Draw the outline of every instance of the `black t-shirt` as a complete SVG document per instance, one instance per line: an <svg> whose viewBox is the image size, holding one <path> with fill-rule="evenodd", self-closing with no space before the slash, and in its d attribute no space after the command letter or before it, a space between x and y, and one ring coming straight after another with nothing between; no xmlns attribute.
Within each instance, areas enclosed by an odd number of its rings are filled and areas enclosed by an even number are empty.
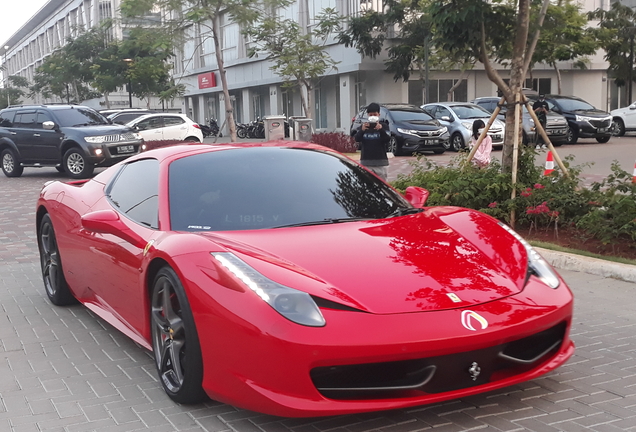
<svg viewBox="0 0 636 432"><path fill-rule="evenodd" d="M360 127L355 136L355 140L360 143L361 153L361 157L360 161L362 165L369 166L385 166L389 164L386 152L386 143L390 140L390 136L388 132L388 125L381 120L382 130L368 129L363 131Z"/></svg>

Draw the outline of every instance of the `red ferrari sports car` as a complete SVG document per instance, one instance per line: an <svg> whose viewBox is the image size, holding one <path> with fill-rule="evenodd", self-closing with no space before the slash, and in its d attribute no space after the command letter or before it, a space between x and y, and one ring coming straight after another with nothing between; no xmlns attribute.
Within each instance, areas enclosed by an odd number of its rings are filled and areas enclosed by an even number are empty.
<svg viewBox="0 0 636 432"><path fill-rule="evenodd" d="M37 231L45 290L52 304L65 305L78 301L148 350L152 350L161 384L174 402L195 404L207 397L250 410L282 416L320 416L410 407L485 392L538 377L564 363L575 351L569 335L574 300L567 285L532 247L507 226L480 212L456 207L425 207L427 191L411 186L403 196L360 165L338 153L313 144L281 142L246 145L182 145L141 153L101 172L91 180L47 183L37 202Z"/></svg>

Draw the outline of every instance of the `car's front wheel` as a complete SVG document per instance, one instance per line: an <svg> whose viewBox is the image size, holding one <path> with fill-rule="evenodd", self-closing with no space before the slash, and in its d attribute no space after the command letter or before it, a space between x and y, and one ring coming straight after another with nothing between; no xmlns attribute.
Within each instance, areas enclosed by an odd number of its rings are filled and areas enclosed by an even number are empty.
<svg viewBox="0 0 636 432"><path fill-rule="evenodd" d="M612 132L614 136L624 136L625 134L625 125L622 119L618 118L617 118L613 120L612 128Z"/></svg>
<svg viewBox="0 0 636 432"><path fill-rule="evenodd" d="M452 135L450 142L450 146L452 150L457 152L464 148L465 146L464 140L461 134L460 133L456 133Z"/></svg>
<svg viewBox="0 0 636 432"><path fill-rule="evenodd" d="M22 175L23 169L22 165L20 164L16 155L14 151L10 149L4 149L1 154L2 166L3 173L8 177L18 177Z"/></svg>
<svg viewBox="0 0 636 432"><path fill-rule="evenodd" d="M63 165L66 172L71 178L78 179L86 178L91 176L94 170L94 164L88 161L83 151L76 147L74 147L66 151L63 158Z"/></svg>
<svg viewBox="0 0 636 432"><path fill-rule="evenodd" d="M596 139L598 143L607 143L610 139L612 137L608 136L604 136L600 137L597 137Z"/></svg>
<svg viewBox="0 0 636 432"><path fill-rule="evenodd" d="M569 127L568 129L567 136L567 142L570 144L575 144L578 140L578 132L573 127Z"/></svg>
<svg viewBox="0 0 636 432"><path fill-rule="evenodd" d="M401 156L402 152L397 140L396 136L391 136L389 141L388 144L388 152L390 152L394 155L397 156Z"/></svg>
<svg viewBox="0 0 636 432"><path fill-rule="evenodd" d="M49 215L45 214L40 223L38 239L39 253L40 251L41 270L46 293L51 303L58 306L62 306L76 303L76 299L73 296L64 277L60 255L52 222Z"/></svg>
<svg viewBox="0 0 636 432"><path fill-rule="evenodd" d="M193 316L183 287L177 275L172 268L166 266L159 270L154 280L151 297L151 314L150 312L153 351L160 382L168 396L177 403L190 404L198 403L204 400L206 396L202 388L203 366L201 350Z"/></svg>

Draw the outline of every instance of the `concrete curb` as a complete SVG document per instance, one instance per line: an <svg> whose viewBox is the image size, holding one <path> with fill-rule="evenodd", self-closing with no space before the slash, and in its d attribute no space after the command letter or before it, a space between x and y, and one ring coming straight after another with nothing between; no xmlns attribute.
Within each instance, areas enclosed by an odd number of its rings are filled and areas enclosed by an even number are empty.
<svg viewBox="0 0 636 432"><path fill-rule="evenodd" d="M600 259L573 254L562 252L558 252L542 248L534 248L554 267L559 269L576 271L611 278L628 282L636 283L636 266L627 264L616 263Z"/></svg>

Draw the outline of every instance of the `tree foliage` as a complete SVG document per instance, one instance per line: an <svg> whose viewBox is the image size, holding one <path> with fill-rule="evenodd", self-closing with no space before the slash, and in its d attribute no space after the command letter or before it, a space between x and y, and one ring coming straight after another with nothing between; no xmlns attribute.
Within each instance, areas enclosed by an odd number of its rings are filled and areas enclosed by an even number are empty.
<svg viewBox="0 0 636 432"><path fill-rule="evenodd" d="M28 82L25 77L17 76L7 76L8 86L0 89L0 109L6 108L9 105L16 105L22 103L21 98L25 95L25 91L28 87Z"/></svg>
<svg viewBox="0 0 636 432"><path fill-rule="evenodd" d="M155 10L162 10L165 14L162 19L162 26L167 34L171 36L173 46L179 44L185 39L185 33L194 26L210 32L214 41L215 53L221 84L223 91L226 114L226 121L228 125L232 142L237 141L235 118L229 92L221 42L221 22L233 22L246 29L278 7L284 7L291 3L291 0L263 0L256 2L241 0L123 0L120 7L123 18L142 17L149 12Z"/></svg>
<svg viewBox="0 0 636 432"><path fill-rule="evenodd" d="M336 68L337 62L332 59L326 51L325 46L331 36L340 26L340 15L332 8L326 8L315 18L316 24L310 32L303 29L297 21L290 19L282 19L278 16L269 16L265 18L258 24L246 30L246 34L254 44L249 52L249 57L257 57L262 53L272 64L270 68L289 84L293 81L302 89L300 93L303 108L305 115L309 115L312 106L311 99L312 81L323 75L332 68Z"/></svg>
<svg viewBox="0 0 636 432"><path fill-rule="evenodd" d="M633 46L634 36L636 32L636 10L617 2L612 4L610 10L607 11L600 8L588 14L589 18L599 20L599 24L597 28L593 30L595 35L598 39L600 45L605 51L605 60L609 62L609 72L614 78L617 86L623 86L629 83L630 75L632 79L636 79L636 75L632 73L633 65L633 60L631 53Z"/></svg>

